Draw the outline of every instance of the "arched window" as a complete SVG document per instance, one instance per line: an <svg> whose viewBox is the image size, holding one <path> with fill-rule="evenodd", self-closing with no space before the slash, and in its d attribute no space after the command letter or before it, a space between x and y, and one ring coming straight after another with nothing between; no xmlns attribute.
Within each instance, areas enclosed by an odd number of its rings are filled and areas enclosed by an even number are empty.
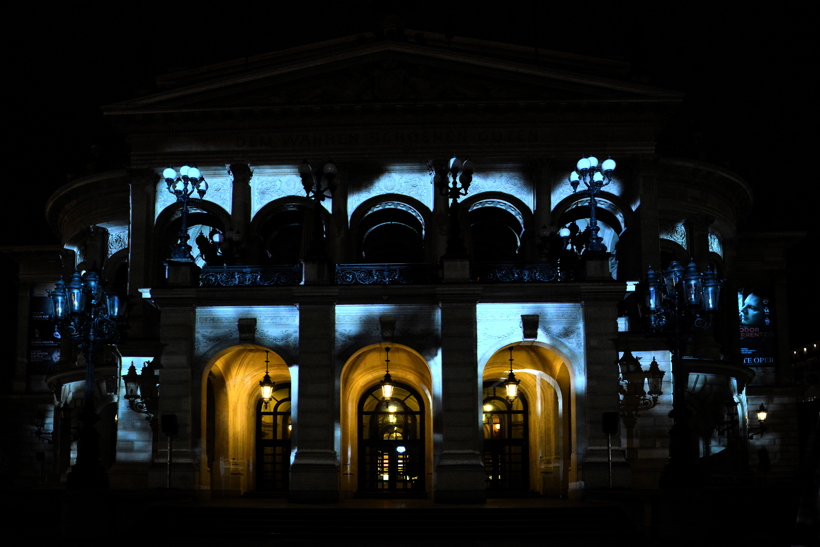
<svg viewBox="0 0 820 547"><path fill-rule="evenodd" d="M225 265L225 259L220 248L220 240L224 232L224 228L219 220L212 214L191 208L187 221L188 244L191 248L191 254L198 267ZM164 257L170 257L173 250L178 244L181 225L181 218L178 216L169 223L165 233L165 248L162 252Z"/></svg>
<svg viewBox="0 0 820 547"><path fill-rule="evenodd" d="M386 494L402 494L423 493L425 488L424 415L419 394L410 387L397 383L390 399L383 399L380 383L372 387L360 398L359 406L359 490L363 492L374 492Z"/></svg>
<svg viewBox="0 0 820 547"><path fill-rule="evenodd" d="M473 260L480 262L509 262L518 260L518 254L524 229L522 216L516 209L505 202L497 200L485 200L474 203L469 210L470 237Z"/></svg>
<svg viewBox="0 0 820 547"><path fill-rule="evenodd" d="M298 264L307 247L305 235L306 216L307 210L301 205L292 204L284 206L276 210L260 227L258 232L261 240L261 262L268 264Z"/></svg>
<svg viewBox="0 0 820 547"><path fill-rule="evenodd" d="M403 203L390 201L380 203L370 209L363 219L359 227L360 241L360 256L362 261L370 263L411 263L424 261L424 225L422 216L414 209Z"/></svg>
<svg viewBox="0 0 820 547"><path fill-rule="evenodd" d="M291 407L290 384L277 384L271 399L266 408L261 399L258 403L257 410L257 490L268 491L287 491L289 482L289 470L291 447Z"/></svg>
<svg viewBox="0 0 820 547"><path fill-rule="evenodd" d="M511 404L506 398L503 386L499 386L499 382L485 383L483 394L483 405L484 457L486 488L492 491L527 490L529 483L529 455L528 440L529 436L526 398L521 391Z"/></svg>

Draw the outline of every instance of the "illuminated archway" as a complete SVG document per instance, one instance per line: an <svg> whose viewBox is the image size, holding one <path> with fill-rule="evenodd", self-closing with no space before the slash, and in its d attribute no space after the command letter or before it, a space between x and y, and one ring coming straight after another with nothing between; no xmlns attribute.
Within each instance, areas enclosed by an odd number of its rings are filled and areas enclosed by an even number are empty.
<svg viewBox="0 0 820 547"><path fill-rule="evenodd" d="M407 346L383 343L367 346L354 353L344 366L341 376L340 398L342 402L340 420L341 424L340 447L342 470L342 486L343 496L351 496L359 490L359 404L365 394L372 391L382 380L385 374L385 354L384 347L390 346L390 373L393 381L398 385L409 387L419 398L419 410L423 418L423 430L420 434L423 444L425 476L423 480L423 492L432 493L433 448L432 405L432 377L428 363L415 351Z"/></svg>
<svg viewBox="0 0 820 547"><path fill-rule="evenodd" d="M577 471L573 459L575 453L576 435L575 393L572 368L557 351L541 343L526 342L513 345L513 368L516 378L520 381L519 388L527 402L526 408L528 421L527 457L529 490L552 496L565 495L571 482L576 481ZM483 369L483 380L485 385L505 381L510 369L508 345L498 349L490 358Z"/></svg>
<svg viewBox="0 0 820 547"><path fill-rule="evenodd" d="M266 348L250 344L241 344L226 349L215 355L205 368L201 381L202 397L201 422L202 456L201 487L209 489L216 495L236 495L252 490L257 483L256 470L259 464L256 460L258 413L261 391L259 383L265 372ZM271 379L278 385L290 383L291 379L287 364L278 354L268 350L268 368Z"/></svg>

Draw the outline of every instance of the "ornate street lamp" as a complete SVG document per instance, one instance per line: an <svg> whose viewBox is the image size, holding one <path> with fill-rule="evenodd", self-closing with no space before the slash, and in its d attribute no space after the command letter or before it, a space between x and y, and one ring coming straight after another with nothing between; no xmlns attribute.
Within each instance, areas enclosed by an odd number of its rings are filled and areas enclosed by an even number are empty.
<svg viewBox="0 0 820 547"><path fill-rule="evenodd" d="M188 242L190 237L188 233L187 219L189 211L189 203L203 200L208 188L207 182L201 174L198 168L185 165L177 172L171 167L166 168L163 172L168 191L176 197L177 201L182 203L181 214L181 225L179 235L179 240L171 255L174 260L193 261L191 253L191 247ZM193 196L194 192L198 194L198 198Z"/></svg>
<svg viewBox="0 0 820 547"><path fill-rule="evenodd" d="M384 401L388 401L392 398L394 390L394 386L391 375L389 373L389 355L390 347L385 347L385 354L386 372L382 381L381 384L383 399Z"/></svg>
<svg viewBox="0 0 820 547"><path fill-rule="evenodd" d="M683 368L682 350L692 334L706 331L711 325L714 314L717 310L721 283L711 269L701 274L692 260L685 270L678 262L674 261L659 275L650 266L646 274L645 304L649 313L645 327L648 335L664 338L673 353L672 367L673 387L672 410L669 415L673 420L673 426L670 432L670 445L669 462L662 475L661 482L663 487L678 487L692 484L696 454L690 442L689 413L686 407L685 396L688 374Z"/></svg>
<svg viewBox="0 0 820 547"><path fill-rule="evenodd" d="M433 177L432 182L441 195L450 198L451 202L449 207L447 248L443 258L467 258L467 251L461 236L458 216L459 210L458 197L467 196L472 179L473 163L469 158L464 160L454 157L449 160L447 169L432 161L427 162L428 170Z"/></svg>
<svg viewBox="0 0 820 547"><path fill-rule="evenodd" d="M625 425L630 426L631 419L637 416L639 412L654 408L658 403L658 397L663 394L661 386L665 372L660 370L657 361L653 358L648 370L644 370L639 363L640 358L633 356L630 351L626 351L618 363L620 370L622 383L619 390L621 397L620 406ZM648 399L646 389L647 383L649 388L648 393Z"/></svg>
<svg viewBox="0 0 820 547"><path fill-rule="evenodd" d="M327 253L324 234L324 229L321 217L321 203L326 199L332 199L337 187L335 180L338 169L332 161L328 161L323 167L321 173L317 175L306 159L299 166L298 170L306 196L314 201L314 227L310 245L307 251L308 258L321 260L327 258Z"/></svg>
<svg viewBox="0 0 820 547"><path fill-rule="evenodd" d="M95 361L103 346L117 342L125 325L126 308L124 300L115 293L104 291L99 282L99 275L91 270L83 276L76 270L67 286L61 278L53 290L48 291L53 305L54 318L62 335L67 335L76 341L86 360L86 375L84 408L80 416L82 425L79 438L76 464L68 476L67 487L91 489L107 488L107 476L99 460L99 445L98 434L94 425L98 420L94 405L95 375Z"/></svg>
<svg viewBox="0 0 820 547"><path fill-rule="evenodd" d="M129 402L129 406L134 412L145 414L148 421L152 421L154 417L154 404L158 398L158 383L153 362L145 362L140 374L137 373L135 365L131 364L127 374L122 376L125 383L126 390L125 397Z"/></svg>
<svg viewBox="0 0 820 547"><path fill-rule="evenodd" d="M611 182L612 173L616 166L616 162L610 158L603 161L600 166L596 157L592 156L578 160L577 169L570 174L570 183L575 194L580 183L583 182L586 187L580 194L589 196L590 212L590 221L589 225L590 241L586 250L597 252L603 252L607 250L599 233L599 228L597 223L596 210L597 203L596 198L600 191Z"/></svg>
<svg viewBox="0 0 820 547"><path fill-rule="evenodd" d="M269 351L265 350L266 356L265 362L266 368L263 379L258 382L261 388L261 394L265 409L267 409L268 405L272 398L273 390L275 383L271 379L269 375L269 361L268 357Z"/></svg>
<svg viewBox="0 0 820 547"><path fill-rule="evenodd" d="M521 380L517 380L513 372L513 347L510 345L509 350L510 356L509 360L510 364L510 370L507 379L504 383L507 398L511 405L518 395L518 388Z"/></svg>

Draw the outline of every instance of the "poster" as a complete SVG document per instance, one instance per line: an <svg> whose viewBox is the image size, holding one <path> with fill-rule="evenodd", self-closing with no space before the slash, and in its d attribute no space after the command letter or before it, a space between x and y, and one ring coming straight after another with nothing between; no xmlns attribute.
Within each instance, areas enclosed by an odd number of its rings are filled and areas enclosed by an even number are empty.
<svg viewBox="0 0 820 547"><path fill-rule="evenodd" d="M774 305L771 292L763 288L745 288L738 291L739 331L742 363L747 366L774 366L776 351L775 336Z"/></svg>
<svg viewBox="0 0 820 547"><path fill-rule="evenodd" d="M28 354L29 358L29 374L48 374L60 358L60 335L55 323L51 318L52 308L50 298L46 296L32 296L30 303L29 336Z"/></svg>

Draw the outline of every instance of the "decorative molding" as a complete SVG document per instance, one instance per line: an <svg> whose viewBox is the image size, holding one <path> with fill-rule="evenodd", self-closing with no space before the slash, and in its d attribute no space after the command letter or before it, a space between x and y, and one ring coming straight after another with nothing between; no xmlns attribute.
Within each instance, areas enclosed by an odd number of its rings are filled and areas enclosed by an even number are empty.
<svg viewBox="0 0 820 547"><path fill-rule="evenodd" d="M522 201L532 212L535 208L533 183L525 179L523 174L518 171L491 171L475 173L470 188L470 195L474 196L484 192L501 192L515 197ZM515 216L520 218L520 213Z"/></svg>
<svg viewBox="0 0 820 547"><path fill-rule="evenodd" d="M258 307L204 307L196 309L195 356L200 357L207 353L211 348L247 342L242 340L239 325L240 321L256 320L255 343L266 347L283 349L292 355L297 355L299 335L298 320L298 310L293 306L263 306Z"/></svg>
<svg viewBox="0 0 820 547"><path fill-rule="evenodd" d="M298 173L294 173L275 175L265 174L260 170L256 170L253 177L250 182L251 190L251 216L252 218L267 204L278 199L291 196L297 197L304 197L305 192L300 177Z"/></svg>
<svg viewBox="0 0 820 547"><path fill-rule="evenodd" d="M128 227L124 227L120 228L109 229L107 259L117 252L128 247L129 241L129 231Z"/></svg>
<svg viewBox="0 0 820 547"><path fill-rule="evenodd" d="M419 201L432 210L433 208L434 189L429 176L425 171L417 172L388 172L373 181L360 181L354 186L348 186L348 214L352 215L361 204L373 197L386 194L396 194L411 197Z"/></svg>

